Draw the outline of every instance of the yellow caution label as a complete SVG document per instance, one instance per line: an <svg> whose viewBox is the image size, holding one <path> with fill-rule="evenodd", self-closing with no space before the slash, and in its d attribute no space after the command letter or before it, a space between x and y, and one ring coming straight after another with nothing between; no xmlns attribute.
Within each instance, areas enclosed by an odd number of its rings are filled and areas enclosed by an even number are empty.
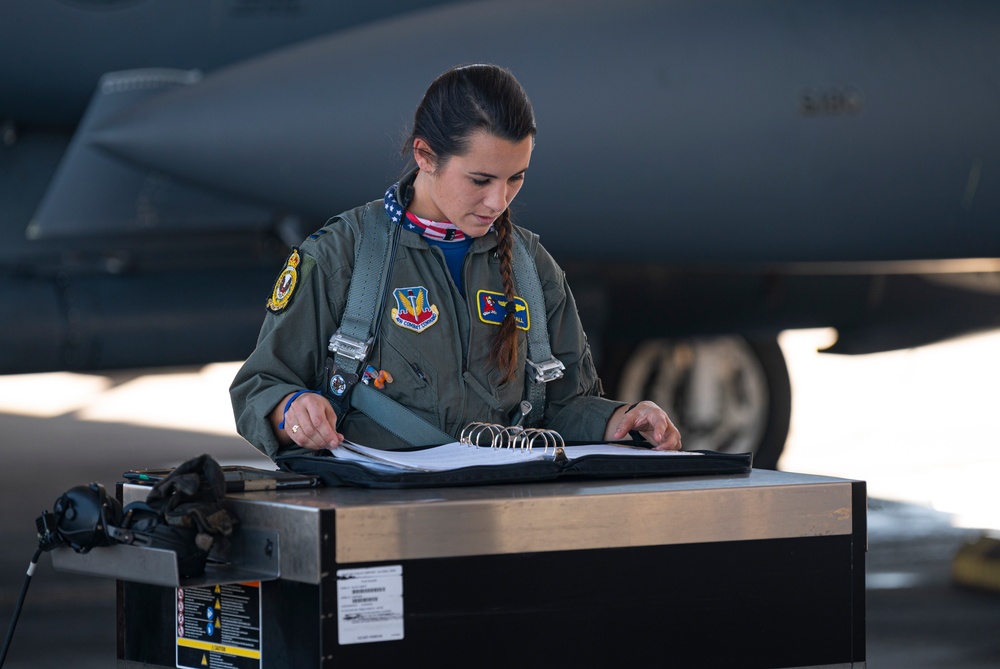
<svg viewBox="0 0 1000 669"><path fill-rule="evenodd" d="M215 653L221 653L254 659L260 659L261 655L260 651L230 646L215 644L184 638L177 638L177 645L180 646L202 650Z"/></svg>

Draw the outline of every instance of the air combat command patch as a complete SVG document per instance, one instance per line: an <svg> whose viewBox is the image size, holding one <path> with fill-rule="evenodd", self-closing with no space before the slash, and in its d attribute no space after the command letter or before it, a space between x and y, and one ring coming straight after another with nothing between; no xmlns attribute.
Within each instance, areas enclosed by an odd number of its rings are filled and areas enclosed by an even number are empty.
<svg viewBox="0 0 1000 669"><path fill-rule="evenodd" d="M272 291L271 295L267 301L267 308L271 311L277 313L283 311L288 305L292 297L298 281L298 267L300 263L299 248L293 247L292 252L288 259L284 268L278 277Z"/></svg>
<svg viewBox="0 0 1000 669"><path fill-rule="evenodd" d="M508 300L503 293L482 290L478 290L477 295L478 311L481 322L498 325L502 324L508 310ZM517 327L523 330L528 330L530 326L530 317L527 302L520 297L515 296L513 300L514 315Z"/></svg>
<svg viewBox="0 0 1000 669"><path fill-rule="evenodd" d="M427 288L420 286L394 289L393 293L398 307L391 310L391 314L394 322L401 327L417 332L421 332L435 323L438 319L439 314L437 305L428 304L430 301Z"/></svg>

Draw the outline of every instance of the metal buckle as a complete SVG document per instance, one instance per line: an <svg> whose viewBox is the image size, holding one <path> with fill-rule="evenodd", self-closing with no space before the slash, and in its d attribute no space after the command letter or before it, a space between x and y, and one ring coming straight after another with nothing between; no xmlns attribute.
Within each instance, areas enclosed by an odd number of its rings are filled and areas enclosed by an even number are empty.
<svg viewBox="0 0 1000 669"><path fill-rule="evenodd" d="M363 341L352 338L342 334L338 330L330 339L328 348L330 352L343 356L356 361L363 361L367 358L369 350L373 342L374 338Z"/></svg>
<svg viewBox="0 0 1000 669"><path fill-rule="evenodd" d="M565 368L564 363L553 357L548 360L538 363L528 360L527 361L529 372L530 380L535 383L546 383L563 377Z"/></svg>

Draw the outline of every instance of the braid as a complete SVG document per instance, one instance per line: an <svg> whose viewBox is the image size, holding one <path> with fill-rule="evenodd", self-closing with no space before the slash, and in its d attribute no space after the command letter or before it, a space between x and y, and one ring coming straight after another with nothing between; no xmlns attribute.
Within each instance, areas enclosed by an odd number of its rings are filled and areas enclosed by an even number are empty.
<svg viewBox="0 0 1000 669"><path fill-rule="evenodd" d="M512 309L505 316L499 330L495 333L489 358L503 373L502 381L506 382L514 378L517 372L517 343L518 339L515 313ZM505 296L509 304L513 304L515 293L512 262L513 231L508 208L495 223L498 242L498 255L500 263L500 270Z"/></svg>

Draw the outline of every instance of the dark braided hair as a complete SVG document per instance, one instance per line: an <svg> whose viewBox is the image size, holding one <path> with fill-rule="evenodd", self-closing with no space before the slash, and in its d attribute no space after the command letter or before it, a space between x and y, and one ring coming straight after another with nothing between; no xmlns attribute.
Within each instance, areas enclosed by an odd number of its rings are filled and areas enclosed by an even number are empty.
<svg viewBox="0 0 1000 669"><path fill-rule="evenodd" d="M497 235L498 245L497 250L500 269L508 310L493 340L489 360L503 372L502 381L508 381L513 378L517 371L517 328L514 305L515 291L512 262L513 231L508 207L501 215L494 224Z"/></svg>
<svg viewBox="0 0 1000 669"><path fill-rule="evenodd" d="M403 149L404 153L412 152L416 138L423 139L433 152L439 167L451 157L463 155L468 151L470 138L475 132L485 131L496 137L515 143L537 134L532 106L524 90L509 70L495 65L477 64L453 68L445 72L431 83L415 113L413 129ZM505 296L511 306L493 340L489 360L503 372L503 381L510 381L517 373L517 328L512 299L516 296L512 264L513 229L509 209L503 211L494 224L498 245L497 250Z"/></svg>

